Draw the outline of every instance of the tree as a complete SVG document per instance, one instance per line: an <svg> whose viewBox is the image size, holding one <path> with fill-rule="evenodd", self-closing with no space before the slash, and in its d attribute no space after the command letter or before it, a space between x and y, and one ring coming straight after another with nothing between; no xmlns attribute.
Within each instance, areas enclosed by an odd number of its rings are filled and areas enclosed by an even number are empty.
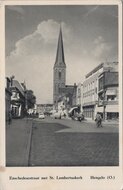
<svg viewBox="0 0 123 190"><path fill-rule="evenodd" d="M25 100L26 104L25 102L26 106L26 109L34 108L34 106L36 102L36 98L32 90L26 90L25 93L25 98L26 102Z"/></svg>

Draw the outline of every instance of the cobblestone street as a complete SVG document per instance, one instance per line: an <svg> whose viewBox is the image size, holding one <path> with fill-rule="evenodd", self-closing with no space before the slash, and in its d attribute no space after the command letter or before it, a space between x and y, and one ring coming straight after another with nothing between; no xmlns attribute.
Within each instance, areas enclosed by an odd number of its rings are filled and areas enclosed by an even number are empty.
<svg viewBox="0 0 123 190"><path fill-rule="evenodd" d="M66 120L53 120L49 119L51 120L41 121L38 120L33 122L32 138L31 145L29 162L29 166L118 166L119 162L118 153L119 155L118 140L118 129L117 125L109 125L104 123L103 128L97 129L94 123L84 122L80 123L76 121Z"/></svg>

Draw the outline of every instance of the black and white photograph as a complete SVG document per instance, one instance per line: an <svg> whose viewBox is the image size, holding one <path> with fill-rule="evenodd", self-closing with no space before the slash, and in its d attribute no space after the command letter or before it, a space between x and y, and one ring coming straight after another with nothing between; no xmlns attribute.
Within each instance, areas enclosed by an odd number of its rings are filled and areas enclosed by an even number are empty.
<svg viewBox="0 0 123 190"><path fill-rule="evenodd" d="M119 166L119 81L118 31L118 5L66 5L6 5L5 8L5 105L5 120L6 150L6 167L20 167L65 166L69 167L74 166L92 166L96 167L103 166Z"/></svg>
<svg viewBox="0 0 123 190"><path fill-rule="evenodd" d="M123 150L122 111L122 1L118 0L71 0L67 1L63 0L20 0L5 0L0 3L0 82L0 103L1 109L0 116L0 148L1 152L0 159L0 190L39 190L43 189L54 190L117 190L123 190Z"/></svg>

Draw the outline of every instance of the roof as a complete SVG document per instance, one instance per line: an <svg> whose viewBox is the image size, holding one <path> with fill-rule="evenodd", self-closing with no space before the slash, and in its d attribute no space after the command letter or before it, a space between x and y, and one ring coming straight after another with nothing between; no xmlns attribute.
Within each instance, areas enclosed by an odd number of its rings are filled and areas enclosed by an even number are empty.
<svg viewBox="0 0 123 190"><path fill-rule="evenodd" d="M86 74L85 78L87 78L94 74L95 73L100 69L103 67L104 63L102 63L100 64L87 74Z"/></svg>
<svg viewBox="0 0 123 190"><path fill-rule="evenodd" d="M62 33L61 26L60 29L58 42L57 51L55 65L56 67L56 65L61 66L65 66L64 50L63 45Z"/></svg>
<svg viewBox="0 0 123 190"><path fill-rule="evenodd" d="M16 87L20 92L24 97L24 90L22 86L17 80L13 80L12 87Z"/></svg>
<svg viewBox="0 0 123 190"><path fill-rule="evenodd" d="M98 71L99 69L104 68L106 69L104 70L109 69L107 70L117 71L118 69L118 62L114 62L116 61L112 62L108 62L102 63L100 64L87 74L86 74L85 78L88 78L89 77Z"/></svg>
<svg viewBox="0 0 123 190"><path fill-rule="evenodd" d="M64 87L60 87L59 89L60 93L71 94L75 93L74 92L75 86L71 85L67 85Z"/></svg>

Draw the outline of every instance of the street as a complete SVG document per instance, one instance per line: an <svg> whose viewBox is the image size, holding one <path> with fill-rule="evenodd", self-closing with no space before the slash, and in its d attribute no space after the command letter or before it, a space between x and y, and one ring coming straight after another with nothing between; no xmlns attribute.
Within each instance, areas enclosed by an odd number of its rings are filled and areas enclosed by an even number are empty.
<svg viewBox="0 0 123 190"><path fill-rule="evenodd" d="M118 144L119 140L118 135L118 124L103 123L103 128L96 128L95 122L90 122L82 121L84 122L73 121L68 119L56 120L49 117L43 120L35 119L34 118L32 126L32 132L30 152L29 157L29 166L118 166L119 162L119 148Z"/></svg>

